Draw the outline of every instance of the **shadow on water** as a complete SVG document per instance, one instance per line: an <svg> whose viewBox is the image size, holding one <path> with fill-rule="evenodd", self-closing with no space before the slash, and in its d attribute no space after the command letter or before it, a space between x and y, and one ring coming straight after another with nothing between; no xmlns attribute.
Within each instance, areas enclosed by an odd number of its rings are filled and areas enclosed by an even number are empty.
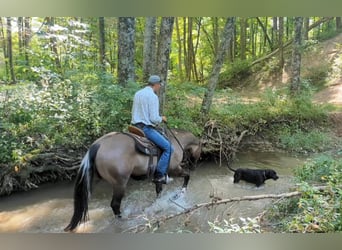
<svg viewBox="0 0 342 250"><path fill-rule="evenodd" d="M80 225L76 232L94 232L111 233L134 232L138 225L144 225L148 227L151 220L165 217L172 214L179 213L199 203L210 202L213 196L223 199L237 197L266 194L277 194L289 191L290 187L294 185L292 181L292 169L302 163L305 159L279 153L271 153L250 152L239 154L232 167L259 168L271 168L275 170L280 178L276 181L267 180L265 185L257 188L252 184L241 181L237 184L233 184L233 173L229 169L214 162L203 162L195 171L191 171L191 177L188 189L184 195L180 193L182 178L176 178L169 184L165 186L161 197L156 199L154 184L147 181L130 181L127 188L126 194L122 202L122 212L123 218L119 220L114 218L110 205L111 197L111 186L102 180L94 185L94 190L89 205L89 212L90 220L84 224ZM71 217L73 209L73 182L62 182L64 183L42 185L39 189L0 198L0 232L30 232L34 233L55 232L63 232L63 228L67 225ZM212 221L233 218L257 216L272 200L263 200L234 202L213 207L209 209L203 208L186 215L178 216L160 225L156 232L209 232L208 221Z"/></svg>

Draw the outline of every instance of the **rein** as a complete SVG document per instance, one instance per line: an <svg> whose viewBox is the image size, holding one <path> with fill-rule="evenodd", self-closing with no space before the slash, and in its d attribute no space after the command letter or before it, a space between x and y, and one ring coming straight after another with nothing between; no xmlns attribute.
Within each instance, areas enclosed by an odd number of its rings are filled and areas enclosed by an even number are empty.
<svg viewBox="0 0 342 250"><path fill-rule="evenodd" d="M185 150L181 144L178 139L169 127L166 122L164 123L166 127L170 133L174 138L180 147L183 153L184 159L190 163L192 165L194 165L194 162L190 159L192 158L187 156L189 155L187 155Z"/></svg>
<svg viewBox="0 0 342 250"><path fill-rule="evenodd" d="M168 123L165 123L166 127L174 138L182 150L184 154L184 150L185 151L183 147L176 136L175 135L172 131L167 124Z"/></svg>

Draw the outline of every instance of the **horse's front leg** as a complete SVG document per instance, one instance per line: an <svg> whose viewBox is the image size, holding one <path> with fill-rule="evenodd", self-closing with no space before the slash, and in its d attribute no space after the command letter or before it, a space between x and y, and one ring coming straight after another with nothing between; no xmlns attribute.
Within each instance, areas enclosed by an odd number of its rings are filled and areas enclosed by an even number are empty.
<svg viewBox="0 0 342 250"><path fill-rule="evenodd" d="M174 171L173 173L175 177L176 176L183 177L184 179L182 187L182 191L185 191L188 185L190 179L190 175L188 171L186 171L180 166L178 166Z"/></svg>
<svg viewBox="0 0 342 250"><path fill-rule="evenodd" d="M190 178L190 177L189 173L188 173L183 170L182 176L184 177L184 181L182 186L182 190L185 191L187 188Z"/></svg>
<svg viewBox="0 0 342 250"><path fill-rule="evenodd" d="M155 183L156 190L157 196L158 199L161 195L162 189L162 183Z"/></svg>

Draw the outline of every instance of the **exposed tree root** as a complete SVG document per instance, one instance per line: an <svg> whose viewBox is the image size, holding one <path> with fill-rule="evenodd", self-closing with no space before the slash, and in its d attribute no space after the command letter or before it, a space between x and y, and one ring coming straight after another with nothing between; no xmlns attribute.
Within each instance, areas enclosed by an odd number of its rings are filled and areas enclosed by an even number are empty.
<svg viewBox="0 0 342 250"><path fill-rule="evenodd" d="M219 125L216 121L210 120L205 125L205 132L203 136L204 145L203 152L205 154L213 156L219 159L220 166L223 160L228 161L228 164L232 162L243 138L248 132L248 130L242 130L242 131L238 129L234 130L225 126Z"/></svg>
<svg viewBox="0 0 342 250"><path fill-rule="evenodd" d="M46 152L25 158L21 164L13 165L4 165L0 166L2 170L0 174L0 196L10 194L16 191L26 191L32 189L37 188L39 184L49 182L60 180L72 179L75 175L79 166L81 157L79 153L72 152L73 154L58 149L56 152Z"/></svg>

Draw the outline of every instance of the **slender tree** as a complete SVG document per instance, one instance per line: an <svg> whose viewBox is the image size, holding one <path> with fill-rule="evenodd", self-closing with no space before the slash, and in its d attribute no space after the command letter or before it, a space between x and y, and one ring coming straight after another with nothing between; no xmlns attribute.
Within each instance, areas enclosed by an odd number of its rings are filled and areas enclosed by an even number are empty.
<svg viewBox="0 0 342 250"><path fill-rule="evenodd" d="M5 25L3 21L2 17L0 17L0 40L2 47L3 55L5 59L5 68L6 76L10 75L9 74L8 64L7 55L7 41L5 37Z"/></svg>
<svg viewBox="0 0 342 250"><path fill-rule="evenodd" d="M247 18L243 18L243 16L240 20L240 56L241 60L245 60L246 58L246 43L247 39L246 35L247 31Z"/></svg>
<svg viewBox="0 0 342 250"><path fill-rule="evenodd" d="M222 36L220 47L215 57L215 62L213 66L211 75L210 75L207 89L204 96L201 109L202 117L203 120L206 119L209 113L211 106L214 93L217 83L219 76L219 74L223 64L226 52L229 46L230 42L233 37L235 21L235 17L229 17L231 18L227 18L226 22Z"/></svg>
<svg viewBox="0 0 342 250"><path fill-rule="evenodd" d="M283 71L284 63L284 43L283 39L284 31L284 17L279 17L279 36L278 40L279 54L279 71L281 72Z"/></svg>
<svg viewBox="0 0 342 250"><path fill-rule="evenodd" d="M342 32L342 18L340 17L336 17L336 31L340 32L341 30Z"/></svg>
<svg viewBox="0 0 342 250"><path fill-rule="evenodd" d="M14 71L13 57L12 34L12 19L11 17L7 17L7 57L9 61L9 68L11 79L11 83L15 84L16 83L16 79Z"/></svg>
<svg viewBox="0 0 342 250"><path fill-rule="evenodd" d="M25 17L24 20L24 44L25 62L28 67L29 65L29 55L28 51L30 46L31 33L31 18L29 17Z"/></svg>
<svg viewBox="0 0 342 250"><path fill-rule="evenodd" d="M118 81L122 86L126 86L128 81L135 81L135 68L134 64L135 52L135 17L119 17L118 24Z"/></svg>
<svg viewBox="0 0 342 250"><path fill-rule="evenodd" d="M145 83L148 79L149 75L154 74L156 70L156 26L157 18L155 17L146 17L146 22L144 36L143 60L143 80Z"/></svg>
<svg viewBox="0 0 342 250"><path fill-rule="evenodd" d="M291 92L292 95L296 95L300 90L300 81L301 83L300 77L301 57L302 32L303 21L303 17L295 17L294 21L295 23L295 28L294 39L292 57L292 66L290 82L291 84L290 88Z"/></svg>
<svg viewBox="0 0 342 250"><path fill-rule="evenodd" d="M183 47L182 46L182 42L180 28L180 18L175 17L177 18L175 19L176 29L177 42L178 48L178 69L179 77L180 81L183 81L184 75L183 71L182 54Z"/></svg>
<svg viewBox="0 0 342 250"><path fill-rule="evenodd" d="M105 48L105 21L104 17L99 17L99 60L100 66L102 73L105 73L106 69L106 65Z"/></svg>
<svg viewBox="0 0 342 250"><path fill-rule="evenodd" d="M23 17L19 17L17 18L18 34L18 40L19 54L22 55L24 44L23 40L24 40L23 36L24 32L24 28Z"/></svg>
<svg viewBox="0 0 342 250"><path fill-rule="evenodd" d="M309 38L309 29L310 19L309 17L305 17L303 20L304 27L303 30L303 38L304 40L308 40Z"/></svg>
<svg viewBox="0 0 342 250"><path fill-rule="evenodd" d="M164 106L165 100L165 93L167 82L167 78L169 66L170 55L171 49L172 33L173 31L174 17L163 17L161 21L160 31L158 43L157 62L157 71L161 78L164 84L163 85L160 92L160 112L163 113Z"/></svg>
<svg viewBox="0 0 342 250"><path fill-rule="evenodd" d="M60 59L60 56L58 52L57 45L57 41L55 32L53 28L53 27L55 24L55 18L53 17L47 17L46 20L47 20L48 28L50 35L50 44L52 53L57 71L61 73L62 71L62 67Z"/></svg>

